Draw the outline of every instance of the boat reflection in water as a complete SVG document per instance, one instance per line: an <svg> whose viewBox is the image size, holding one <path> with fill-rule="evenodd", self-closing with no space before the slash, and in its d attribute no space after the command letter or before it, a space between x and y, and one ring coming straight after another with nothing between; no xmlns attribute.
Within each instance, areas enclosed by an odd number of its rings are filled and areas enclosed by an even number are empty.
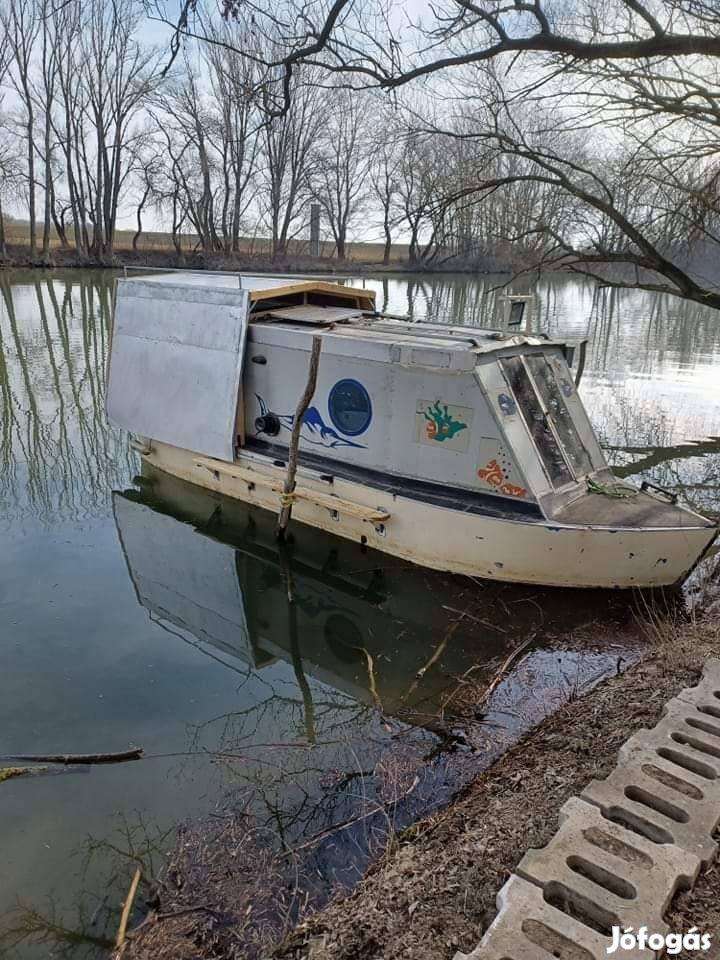
<svg viewBox="0 0 720 960"><path fill-rule="evenodd" d="M282 547L274 538L276 516L229 498L212 494L147 466L138 489L115 494L114 512L129 571L140 603L154 616L192 635L206 652L237 659L259 671L278 658L292 664L298 676L309 676L393 717L436 716L458 678L471 669L479 684L515 646L535 631L539 648L549 637L569 636L592 623L595 654L590 653L581 636L562 654L566 676L584 659L596 666L607 659L600 650L604 638L613 643L612 662L617 661L618 625L631 613L627 598L596 590L570 596L561 590L520 587L478 581L427 571L304 526L295 529L291 544Z"/></svg>
<svg viewBox="0 0 720 960"><path fill-rule="evenodd" d="M241 915L249 906L269 929L289 909L273 899L286 881L299 887L303 910L319 906L336 889L353 885L390 834L444 805L458 789L550 711L616 667L620 655L630 660L634 649L624 629L632 615L626 594L542 589L482 582L430 572L306 526L295 526L289 547L275 542L275 516L145 467L137 489L114 494L115 519L137 597L154 621L242 675L236 711L217 717L208 705L209 722L191 733L190 751L222 771L218 803L241 813L263 845L262 864L276 858L262 895L240 878L233 889L232 910ZM510 651L534 637L497 688L487 708L475 706Z"/></svg>

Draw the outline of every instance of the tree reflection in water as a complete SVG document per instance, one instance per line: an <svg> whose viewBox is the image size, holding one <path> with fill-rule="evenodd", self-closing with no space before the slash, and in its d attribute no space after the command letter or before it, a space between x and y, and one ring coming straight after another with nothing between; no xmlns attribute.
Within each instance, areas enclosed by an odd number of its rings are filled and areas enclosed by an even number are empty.
<svg viewBox="0 0 720 960"><path fill-rule="evenodd" d="M0 432L0 503L3 523L16 522L28 517L49 525L65 519L81 519L107 512L110 491L131 477L137 461L128 448L124 433L109 426L104 417L105 363L111 316L112 273L100 271L88 274L70 272L40 280L37 273L10 273L0 271L0 401L2 405Z"/></svg>
<svg viewBox="0 0 720 960"><path fill-rule="evenodd" d="M146 823L139 812L131 819L120 812L115 828L103 838L85 837L72 858L79 868L77 875L71 878L75 889L75 916L71 927L67 921L67 911L56 905L52 894L46 897L43 907L20 902L2 918L0 929L0 957L12 959L26 947L38 955L62 958L67 960L106 955L114 944L122 906L117 897L117 889L127 889L134 870L140 867L142 879L136 903L135 916L138 920L142 914L143 895L147 892L150 879L156 875L164 859L170 836L175 836L175 828L162 832Z"/></svg>

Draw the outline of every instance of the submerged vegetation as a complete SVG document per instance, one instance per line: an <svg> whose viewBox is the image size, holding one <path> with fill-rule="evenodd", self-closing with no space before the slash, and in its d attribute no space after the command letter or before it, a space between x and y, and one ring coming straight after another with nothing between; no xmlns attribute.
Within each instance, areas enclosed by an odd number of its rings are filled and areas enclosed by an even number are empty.
<svg viewBox="0 0 720 960"><path fill-rule="evenodd" d="M38 775L47 772L48 767L0 767L0 783L16 777Z"/></svg>

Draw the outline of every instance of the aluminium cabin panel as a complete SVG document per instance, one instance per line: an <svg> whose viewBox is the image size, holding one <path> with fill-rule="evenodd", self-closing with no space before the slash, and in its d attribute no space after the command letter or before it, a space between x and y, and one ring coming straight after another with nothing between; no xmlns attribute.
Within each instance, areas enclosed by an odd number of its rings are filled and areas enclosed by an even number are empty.
<svg viewBox="0 0 720 960"><path fill-rule="evenodd" d="M202 454L232 462L234 456L237 408L248 319L248 292L240 289L221 289L132 279L118 281L109 367L106 407L109 420L130 432Z"/></svg>
<svg viewBox="0 0 720 960"><path fill-rule="evenodd" d="M523 473L506 444L476 379L474 365L470 370L423 367L401 363L401 350L393 363L391 349L382 343L387 359L374 361L325 350L324 336L316 388L300 434L300 450L327 461L330 472L331 461L407 479L433 482L454 489L486 492L528 500L533 499ZM298 399L306 384L311 336L285 336L294 346L279 341L268 343L279 331L251 329L244 386L249 437L283 448L288 446ZM484 483L483 473L496 458L498 472L491 472L493 483ZM257 423L269 413L274 414L271 433ZM343 410L344 401L355 401L354 409Z"/></svg>

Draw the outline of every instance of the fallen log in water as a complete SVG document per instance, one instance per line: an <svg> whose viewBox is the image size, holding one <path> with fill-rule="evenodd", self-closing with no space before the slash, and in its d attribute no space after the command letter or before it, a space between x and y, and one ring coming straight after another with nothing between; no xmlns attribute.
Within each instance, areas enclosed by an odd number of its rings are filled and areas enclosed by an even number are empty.
<svg viewBox="0 0 720 960"><path fill-rule="evenodd" d="M95 764L124 762L142 759L143 755L143 747L133 747L125 751L105 753L79 754L23 754L0 756L0 761L7 762L20 762L55 763L67 765L72 764Z"/></svg>

